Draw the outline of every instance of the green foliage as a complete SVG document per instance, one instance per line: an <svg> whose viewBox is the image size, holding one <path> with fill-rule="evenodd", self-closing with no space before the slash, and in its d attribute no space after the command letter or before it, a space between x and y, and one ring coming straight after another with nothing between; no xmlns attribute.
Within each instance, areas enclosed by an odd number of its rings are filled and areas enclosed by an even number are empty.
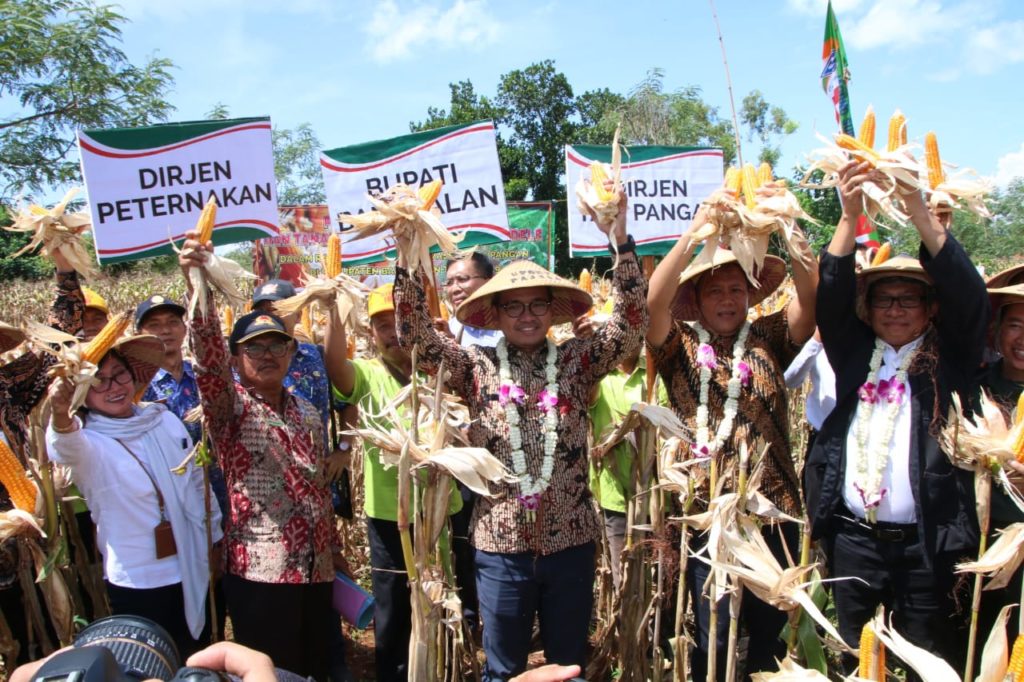
<svg viewBox="0 0 1024 682"><path fill-rule="evenodd" d="M9 195L23 190L38 191L46 187L80 181L79 163L67 156L74 146L76 128L135 127L165 120L172 107L163 97L172 84L170 60L153 58L140 66L132 65L118 46L125 19L109 6L101 6L87 0L0 0L0 108L7 113L0 121L0 194Z"/></svg>
<svg viewBox="0 0 1024 682"><path fill-rule="evenodd" d="M771 144L780 136L791 134L797 130L798 124L789 118L783 109L777 106L770 106L765 100L760 91L754 90L744 98L739 115L740 122L746 126L748 140L758 139L762 145L760 152L759 161L768 163L774 166L777 162L781 154L779 147ZM744 161L751 162L749 158Z"/></svg>
<svg viewBox="0 0 1024 682"><path fill-rule="evenodd" d="M53 272L53 265L45 259L35 255L26 255L15 258L10 257L30 242L30 235L0 230L0 279L7 281L15 279L27 279L31 280L49 277ZM5 227L11 224L11 218L5 206L0 205L0 227Z"/></svg>
<svg viewBox="0 0 1024 682"><path fill-rule="evenodd" d="M814 189L798 187L805 171L800 168L795 168L791 177L791 190L798 200L805 213L811 216L817 223L801 219L800 223L815 254L830 241L841 216L842 210L837 191L833 189ZM820 183L823 176L822 171L815 171L808 180L813 183Z"/></svg>
<svg viewBox="0 0 1024 682"><path fill-rule="evenodd" d="M279 203L285 205L319 204L326 202L319 160L320 143L310 124L304 123L292 129L275 127L272 134L274 153L274 163Z"/></svg>

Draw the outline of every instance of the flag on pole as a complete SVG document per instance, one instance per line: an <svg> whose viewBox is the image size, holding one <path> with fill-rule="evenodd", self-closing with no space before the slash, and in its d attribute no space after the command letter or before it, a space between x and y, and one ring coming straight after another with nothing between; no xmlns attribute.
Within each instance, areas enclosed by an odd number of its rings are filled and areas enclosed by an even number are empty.
<svg viewBox="0 0 1024 682"><path fill-rule="evenodd" d="M823 90L829 95L834 104L836 120L842 132L851 136L855 134L851 114L847 82L850 77L845 50L837 20L829 0L822 53L823 65L821 76Z"/></svg>
<svg viewBox="0 0 1024 682"><path fill-rule="evenodd" d="M881 246L879 233L873 223L868 220L866 215L861 214L858 219L856 228L855 239L858 244L871 248L878 248Z"/></svg>

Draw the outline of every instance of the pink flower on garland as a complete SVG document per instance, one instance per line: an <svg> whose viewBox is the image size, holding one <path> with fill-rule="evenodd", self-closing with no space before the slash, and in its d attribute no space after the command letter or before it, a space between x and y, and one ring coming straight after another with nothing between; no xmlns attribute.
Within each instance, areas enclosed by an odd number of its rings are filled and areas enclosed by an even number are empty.
<svg viewBox="0 0 1024 682"><path fill-rule="evenodd" d="M866 490L857 483L854 483L854 487L861 498L866 511L877 509L888 492L886 488L881 488L877 494L868 494Z"/></svg>
<svg viewBox="0 0 1024 682"><path fill-rule="evenodd" d="M706 368L712 370L717 369L717 361L715 352L711 345L706 343L702 343L698 345L696 357L696 363L698 367Z"/></svg>
<svg viewBox="0 0 1024 682"><path fill-rule="evenodd" d="M740 381L742 386L746 387L750 385L752 377L752 370L749 364L744 361L737 362L737 369Z"/></svg>
<svg viewBox="0 0 1024 682"><path fill-rule="evenodd" d="M864 383L858 390L858 394L860 401L870 403L875 403L878 399L876 387L874 383L869 381Z"/></svg>
<svg viewBox="0 0 1024 682"><path fill-rule="evenodd" d="M878 386L878 401L884 399L889 403L901 404L904 398L906 390L905 384L895 377L889 380L880 380Z"/></svg>
<svg viewBox="0 0 1024 682"><path fill-rule="evenodd" d="M551 409L557 406L558 402L558 396L555 394L550 392L545 389L538 394L538 400L537 405L541 412L546 413Z"/></svg>
<svg viewBox="0 0 1024 682"><path fill-rule="evenodd" d="M517 499L528 512L536 511L540 507L541 495L539 494L533 494L529 495L520 495Z"/></svg>
<svg viewBox="0 0 1024 682"><path fill-rule="evenodd" d="M500 405L504 406L511 402L522 405L525 399L525 391L519 386L513 382L505 381L499 386L498 397Z"/></svg>

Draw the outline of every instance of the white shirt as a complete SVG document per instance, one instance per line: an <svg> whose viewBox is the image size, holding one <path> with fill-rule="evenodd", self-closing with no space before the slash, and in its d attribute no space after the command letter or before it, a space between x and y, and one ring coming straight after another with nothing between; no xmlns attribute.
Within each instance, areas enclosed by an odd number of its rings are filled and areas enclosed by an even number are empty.
<svg viewBox="0 0 1024 682"><path fill-rule="evenodd" d="M462 324L454 316L449 319L449 328L456 339L460 339L460 345L464 347L474 346L495 347L503 336L502 331L479 328ZM462 333L461 340L459 334L460 330Z"/></svg>
<svg viewBox="0 0 1024 682"><path fill-rule="evenodd" d="M801 388L806 379L810 378L810 388L806 395L805 413L808 423L816 430L820 430L824 421L835 407L836 401L835 375L821 343L812 337L805 344L799 353L785 371L784 376L786 386L791 389Z"/></svg>
<svg viewBox="0 0 1024 682"><path fill-rule="evenodd" d="M887 490L877 510L877 520L903 524L911 524L916 522L915 502L910 478L911 414L911 387L908 381L905 387L905 394L895 421L892 439L889 445L889 458L881 479L881 488ZM847 432L846 447L847 455L844 484L844 500L848 508L859 518L866 518L864 503L854 485L857 478L857 464L853 457L857 454L856 431L856 413ZM903 346L897 351L887 344L883 345L883 355L878 377L880 381L892 378L905 357L917 349L923 337L919 337L912 342ZM879 447L878 441L887 421L887 409L873 409L869 429L869 448Z"/></svg>

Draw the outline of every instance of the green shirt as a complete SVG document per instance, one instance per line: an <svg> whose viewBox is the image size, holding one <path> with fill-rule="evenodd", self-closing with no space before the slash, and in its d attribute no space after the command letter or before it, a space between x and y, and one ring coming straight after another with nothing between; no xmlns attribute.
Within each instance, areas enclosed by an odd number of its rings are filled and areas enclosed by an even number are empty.
<svg viewBox="0 0 1024 682"><path fill-rule="evenodd" d="M371 360L357 359L352 361L355 369L355 378L352 392L348 395L341 393L336 387L332 387L335 398L346 403L359 405L360 421L364 427L388 427L387 423L373 423L368 416L382 412L383 407L399 393L403 386L391 373L380 360L375 358ZM380 520L397 521L398 499L398 485L397 466L383 465L378 448L364 441L364 510L367 516ZM448 514L458 512L462 507L462 500L453 481ZM404 426L410 423L403 413Z"/></svg>
<svg viewBox="0 0 1024 682"><path fill-rule="evenodd" d="M606 429L613 429L626 415L634 403L646 401L646 370L642 361L631 374L627 375L618 369L613 370L599 383L597 396L590 408L591 427L595 444L599 442ZM602 458L602 466L598 467L592 458L590 468L590 485L592 493L602 509L625 513L627 492L630 488L631 472L635 456L633 445L627 441L622 441L609 453ZM663 385L658 381L657 404L666 405L667 399Z"/></svg>

